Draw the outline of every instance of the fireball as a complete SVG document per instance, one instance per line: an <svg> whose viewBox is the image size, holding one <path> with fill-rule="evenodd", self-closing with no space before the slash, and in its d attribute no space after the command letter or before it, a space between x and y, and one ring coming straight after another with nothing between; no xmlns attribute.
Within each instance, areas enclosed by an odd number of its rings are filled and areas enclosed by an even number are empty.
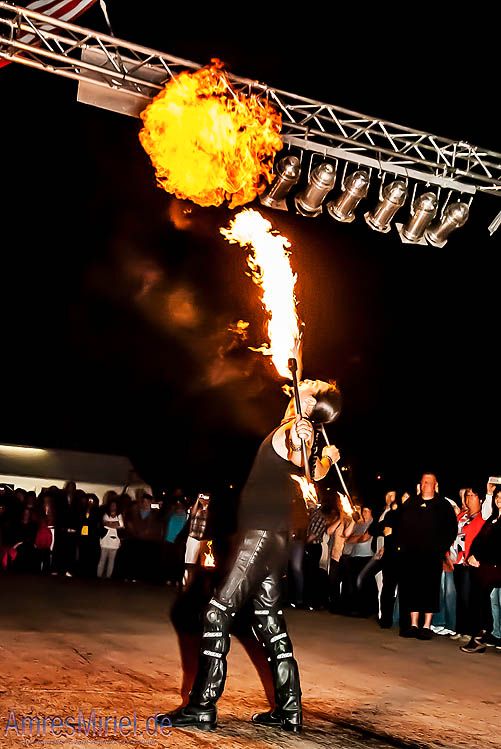
<svg viewBox="0 0 501 749"><path fill-rule="evenodd" d="M275 154L283 147L280 135L281 117L267 101L234 89L219 60L213 60L211 65L192 72L183 72L170 81L141 114L143 127L139 134L140 141L152 161L159 186L181 199L188 199L202 206L218 206L227 200L230 208L246 204L260 194L273 179L272 167Z"/></svg>

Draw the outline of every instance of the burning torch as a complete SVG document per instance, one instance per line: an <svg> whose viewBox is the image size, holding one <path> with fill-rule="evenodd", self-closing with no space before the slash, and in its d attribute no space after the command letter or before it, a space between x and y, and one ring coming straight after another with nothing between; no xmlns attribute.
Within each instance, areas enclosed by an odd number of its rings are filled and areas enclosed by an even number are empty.
<svg viewBox="0 0 501 749"><path fill-rule="evenodd" d="M297 375L297 360L294 356L288 359L288 366L292 376L295 401L296 413L302 419L302 414ZM301 438L302 451L305 476L308 482L311 483L311 478L306 441Z"/></svg>
<svg viewBox="0 0 501 749"><path fill-rule="evenodd" d="M334 463L336 470L342 487L344 491L344 495L342 495L338 492L340 494L341 502L344 511L349 515L353 515L355 508L352 499L342 475L338 462ZM330 442L327 435L324 425L322 423L321 428L324 439L327 446L330 446ZM344 498L347 501L343 501Z"/></svg>

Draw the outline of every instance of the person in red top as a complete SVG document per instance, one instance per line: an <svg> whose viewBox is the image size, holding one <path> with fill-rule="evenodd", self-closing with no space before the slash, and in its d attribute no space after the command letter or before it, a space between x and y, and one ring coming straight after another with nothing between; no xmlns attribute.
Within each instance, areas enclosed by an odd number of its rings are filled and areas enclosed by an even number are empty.
<svg viewBox="0 0 501 749"><path fill-rule="evenodd" d="M458 518L458 535L463 536L457 548L457 555L456 564L463 564L465 559L469 557L472 543L474 539L480 531L485 521L481 514L481 501L478 494L475 489L466 489L465 495L465 499L467 510L459 513Z"/></svg>
<svg viewBox="0 0 501 749"><path fill-rule="evenodd" d="M458 531L456 539L451 548L451 559L454 563L454 579L457 595L456 631L463 635L468 634L472 637L477 634L476 615L475 607L476 593L476 579L466 561L470 555L471 545L486 521L481 516L482 493L474 487L467 487L464 496L464 501L467 509L458 515Z"/></svg>

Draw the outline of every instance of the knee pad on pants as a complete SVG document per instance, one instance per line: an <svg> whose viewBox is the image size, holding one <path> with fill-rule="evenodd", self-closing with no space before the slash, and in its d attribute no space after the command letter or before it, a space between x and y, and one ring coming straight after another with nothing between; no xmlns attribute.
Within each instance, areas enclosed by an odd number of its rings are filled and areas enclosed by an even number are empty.
<svg viewBox="0 0 501 749"><path fill-rule="evenodd" d="M261 642L268 652L272 660L278 663L285 660L293 659L293 652L292 643L288 634L284 617L281 609L273 608L268 609L254 609L255 620L252 628L255 635Z"/></svg>
<svg viewBox="0 0 501 749"><path fill-rule="evenodd" d="M204 614L203 623L203 629L201 649L201 654L211 657L220 658L228 653L229 647L229 630L230 618L228 608L215 599L212 598Z"/></svg>

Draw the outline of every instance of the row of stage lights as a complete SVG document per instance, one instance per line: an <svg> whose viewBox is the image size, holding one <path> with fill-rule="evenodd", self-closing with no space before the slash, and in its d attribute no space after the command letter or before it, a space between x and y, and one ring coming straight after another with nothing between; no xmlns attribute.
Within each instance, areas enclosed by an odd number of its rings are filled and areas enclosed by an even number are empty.
<svg viewBox="0 0 501 749"><path fill-rule="evenodd" d="M436 220L438 209L438 197L434 192L428 191L413 198L409 220L404 224L395 224L403 243L430 244L437 247L443 247L452 231L463 226L468 219L469 205L464 202L453 202L447 205ZM307 186L294 197L295 208L302 216L315 217L322 213L325 199L335 186L336 168L332 163L325 161L311 170ZM326 203L326 210L331 217L338 221L348 223L355 219L355 210L361 200L367 196L370 182L370 172L364 169L358 169L343 179L342 191L338 196ZM381 189L379 202L373 210L364 214L365 222L375 231L386 233L390 231L392 219L408 198L408 185L404 180L396 179ZM275 167L276 176L270 187L259 199L262 204L275 209L288 210L286 199L290 192L300 179L301 169L300 159L292 154L280 159Z"/></svg>

